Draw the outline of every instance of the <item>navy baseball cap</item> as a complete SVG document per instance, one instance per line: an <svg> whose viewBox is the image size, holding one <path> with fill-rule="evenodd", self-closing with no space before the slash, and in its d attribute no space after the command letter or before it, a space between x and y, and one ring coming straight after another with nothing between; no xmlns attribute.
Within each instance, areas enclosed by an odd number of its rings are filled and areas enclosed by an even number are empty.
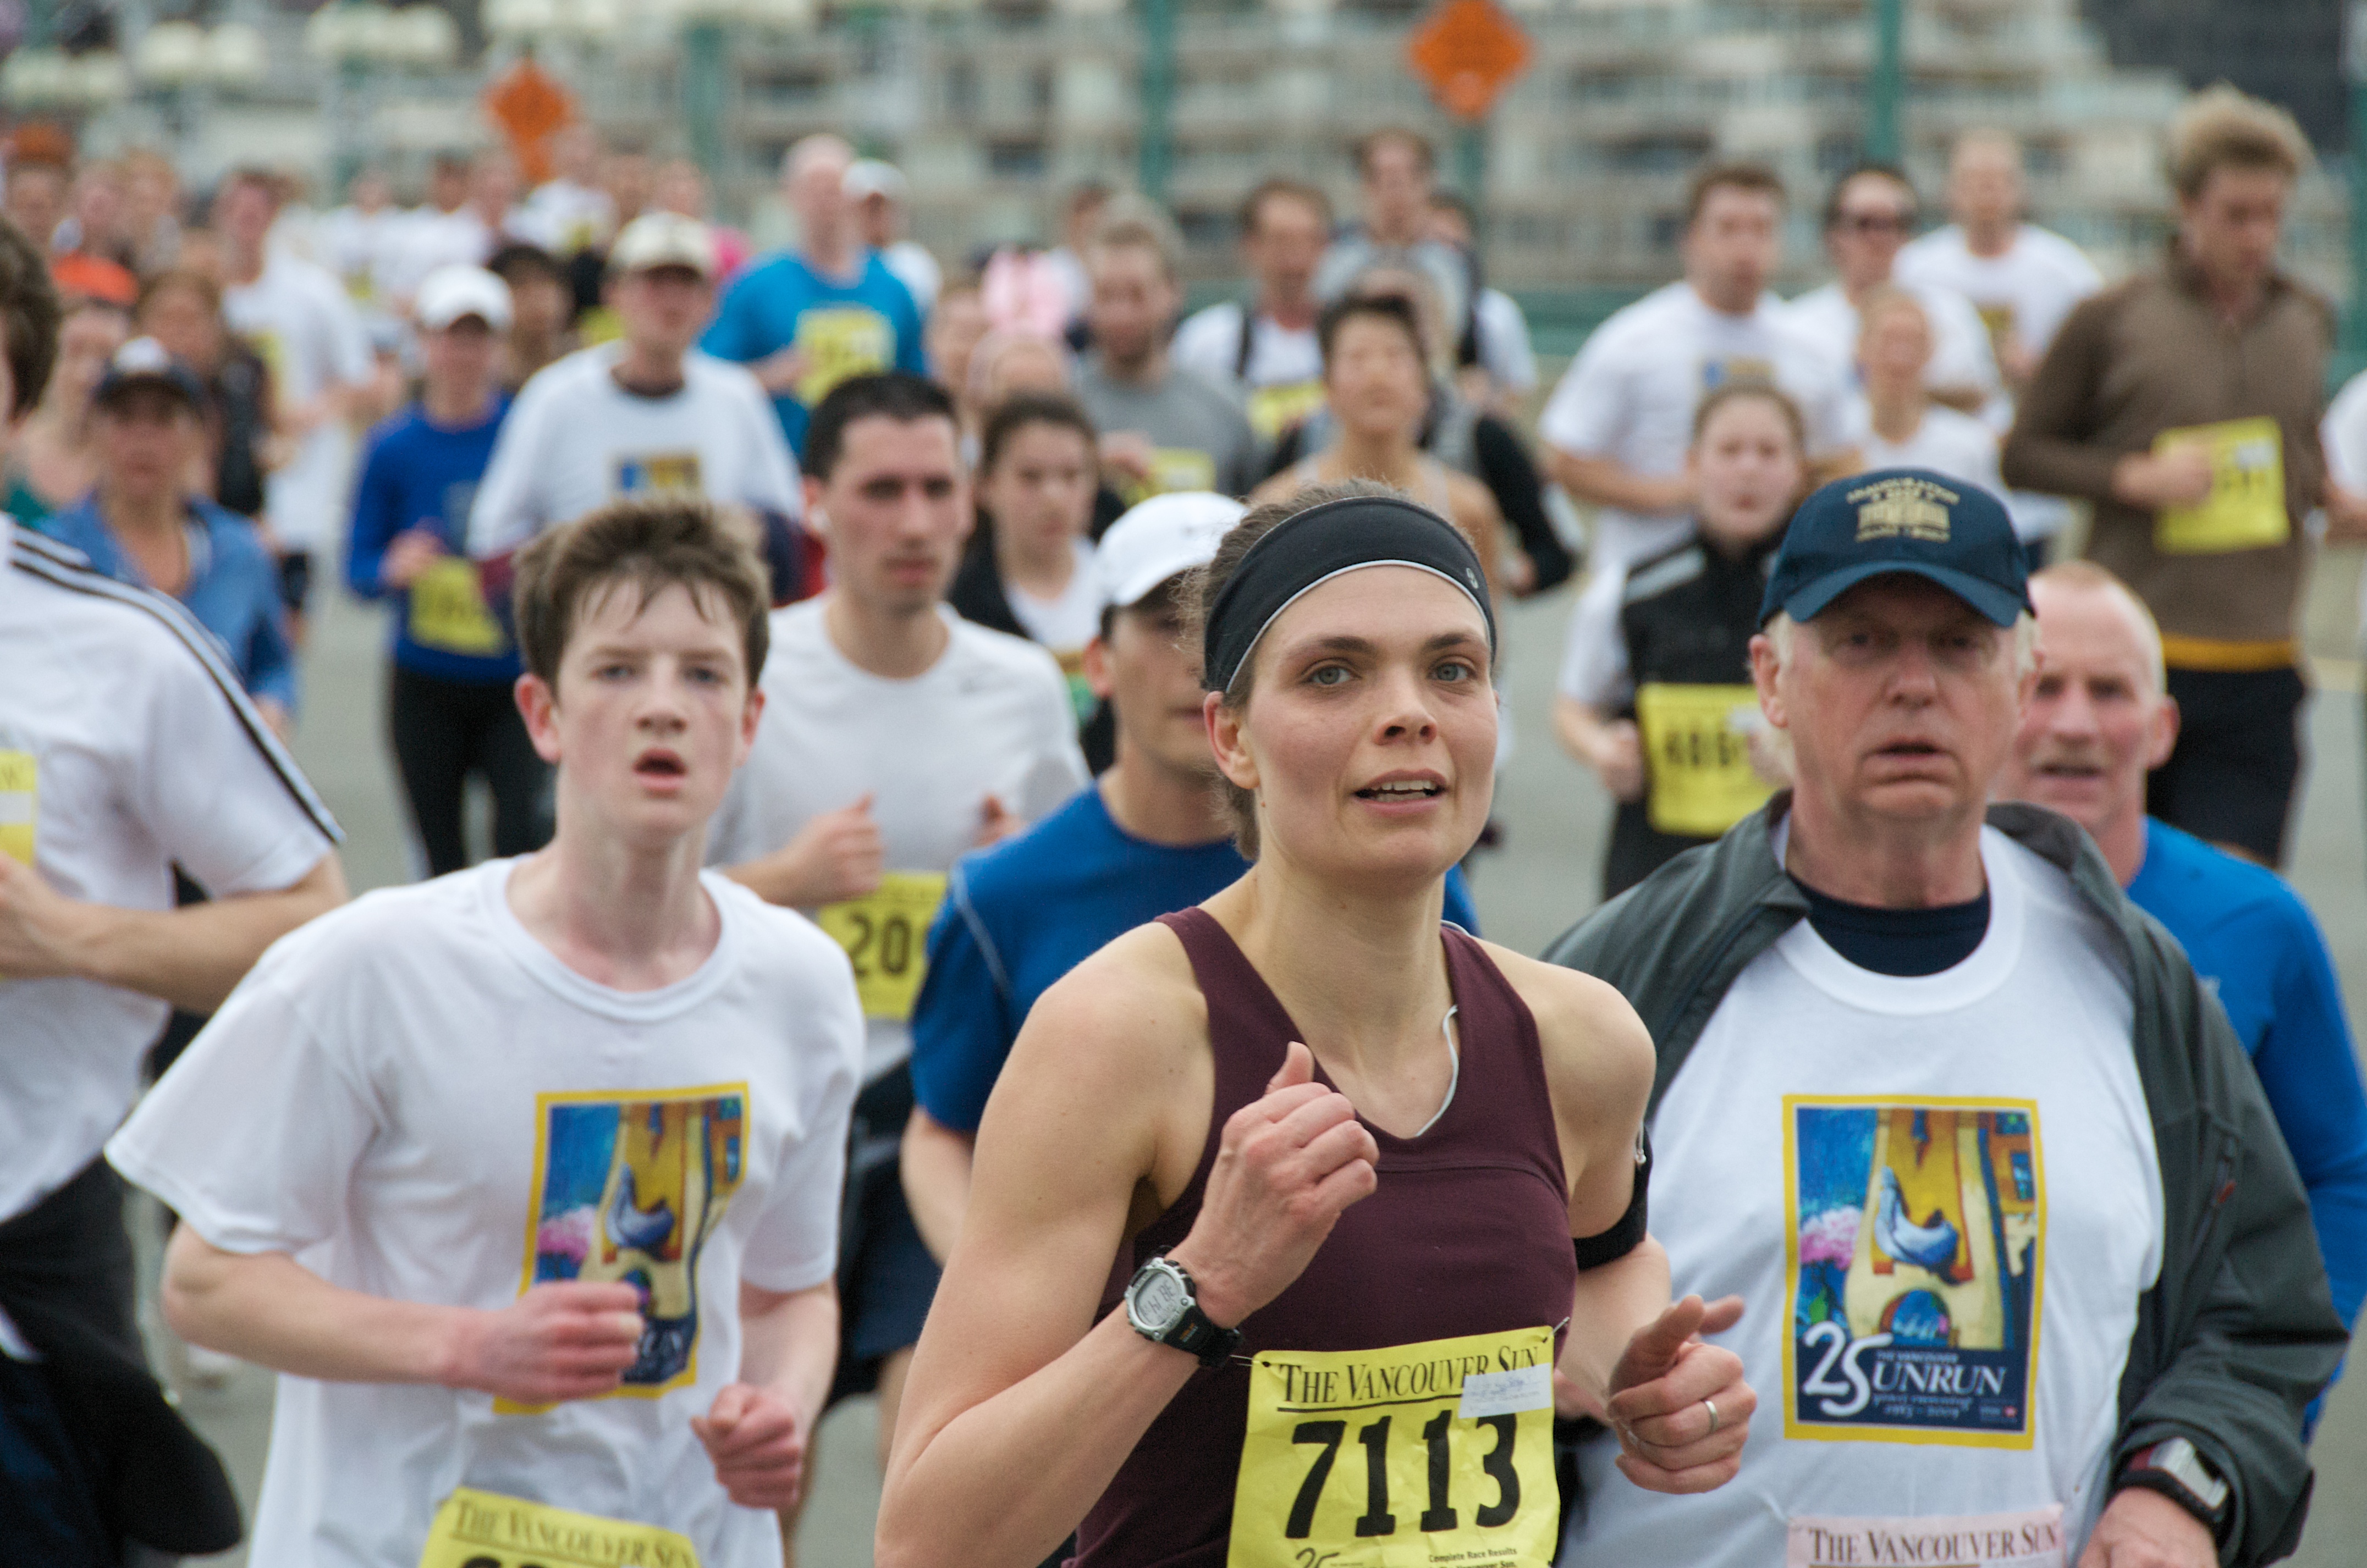
<svg viewBox="0 0 2367 1568"><path fill-rule="evenodd" d="M110 405L132 388L157 385L175 394L202 418L209 400L204 387L188 366L171 355L155 338L144 336L130 340L116 352L93 393L94 405Z"/></svg>
<svg viewBox="0 0 2367 1568"><path fill-rule="evenodd" d="M1760 612L1762 625L1782 611L1797 622L1810 621L1850 588L1877 576L1902 572L1922 577L1955 594L1986 618L2001 626L2012 626L2022 613L2031 612L2025 558L2002 502L1981 487L1916 468L1874 470L1829 483L1810 495L1795 514L1772 568Z"/></svg>

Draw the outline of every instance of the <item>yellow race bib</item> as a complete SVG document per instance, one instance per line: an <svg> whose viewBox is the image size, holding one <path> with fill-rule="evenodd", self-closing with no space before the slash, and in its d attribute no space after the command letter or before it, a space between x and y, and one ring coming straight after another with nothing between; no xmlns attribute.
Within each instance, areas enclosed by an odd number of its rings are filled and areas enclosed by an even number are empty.
<svg viewBox="0 0 2367 1568"><path fill-rule="evenodd" d="M1645 682L1636 694L1647 770L1648 822L1659 832L1696 837L1717 837L1769 798L1773 789L1751 766L1749 728L1760 714L1755 688L1749 685L1704 685Z"/></svg>
<svg viewBox="0 0 2367 1568"><path fill-rule="evenodd" d="M1205 452L1193 449L1162 447L1153 450L1149 476L1139 480L1127 480L1119 486L1123 498L1130 506L1156 495L1180 492L1213 491L1216 487L1216 466L1213 458Z"/></svg>
<svg viewBox="0 0 2367 1568"><path fill-rule="evenodd" d="M2266 416L2162 431L2156 438L2153 450L2157 454L2178 446L2199 444L2208 449L2213 473L2211 492L2200 505L2168 507L2157 515L2154 547L2165 554L2215 554L2283 545L2291 536L2282 458L2282 433L2276 421Z"/></svg>
<svg viewBox="0 0 2367 1568"><path fill-rule="evenodd" d="M1553 1329L1540 1327L1365 1351L1261 1353L1251 1365L1247 1422L1228 1554L1229 1568L1428 1568L1444 1563L1544 1568L1558 1545L1559 1508L1551 1442Z"/></svg>
<svg viewBox="0 0 2367 1568"><path fill-rule="evenodd" d="M1261 439L1270 441L1325 405L1326 394L1321 380L1275 384L1253 389L1248 398L1247 413L1251 425Z"/></svg>
<svg viewBox="0 0 2367 1568"><path fill-rule="evenodd" d="M901 1022L910 1020L925 971L925 946L928 931L945 895L948 877L942 872L887 872L879 887L869 895L821 908L814 916L821 927L843 946L853 964L866 1018Z"/></svg>
<svg viewBox="0 0 2367 1568"><path fill-rule="evenodd" d="M448 556L437 559L413 581L408 593L408 628L412 640L425 648L460 654L485 656L501 653L507 645L503 629L485 601L478 565L466 558Z"/></svg>
<svg viewBox="0 0 2367 1568"><path fill-rule="evenodd" d="M0 852L29 867L35 863L36 832L38 818L38 765L33 754L22 750L0 750Z"/></svg>
<svg viewBox="0 0 2367 1568"><path fill-rule="evenodd" d="M431 1527L418 1568L700 1568L695 1545L682 1534L658 1527L607 1518L462 1487L445 1499Z"/></svg>
<svg viewBox="0 0 2367 1568"><path fill-rule="evenodd" d="M883 314L868 307L852 305L809 310L798 318L795 344L806 357L807 369L796 385L797 399L810 408L818 405L836 385L855 376L887 368L894 361L894 327Z"/></svg>

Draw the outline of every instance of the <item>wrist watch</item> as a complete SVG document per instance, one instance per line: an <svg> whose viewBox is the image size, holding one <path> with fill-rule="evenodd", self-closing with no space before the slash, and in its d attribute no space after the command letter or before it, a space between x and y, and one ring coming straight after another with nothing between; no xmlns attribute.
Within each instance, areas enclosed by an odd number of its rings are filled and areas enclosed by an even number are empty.
<svg viewBox="0 0 2367 1568"><path fill-rule="evenodd" d="M2140 1486L2169 1497L2219 1537L2228 1517L2229 1486L2187 1438L2176 1437L2157 1443L2132 1454L2121 1475L2122 1484Z"/></svg>
<svg viewBox="0 0 2367 1568"><path fill-rule="evenodd" d="M1239 1330L1219 1328L1198 1305L1194 1280L1183 1267L1163 1256L1151 1258L1136 1272L1125 1293L1125 1309L1130 1326L1146 1339L1195 1355L1205 1368L1222 1365L1232 1356L1242 1337Z"/></svg>

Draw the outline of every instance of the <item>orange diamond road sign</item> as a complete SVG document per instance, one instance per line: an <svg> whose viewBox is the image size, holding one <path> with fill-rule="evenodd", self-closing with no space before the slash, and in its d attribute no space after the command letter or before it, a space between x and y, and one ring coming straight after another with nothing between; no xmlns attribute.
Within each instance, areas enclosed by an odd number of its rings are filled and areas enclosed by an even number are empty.
<svg viewBox="0 0 2367 1568"><path fill-rule="evenodd" d="M1408 40L1408 63L1446 112L1467 120L1485 117L1501 92L1527 67L1533 51L1529 38L1494 0L1446 0L1433 9Z"/></svg>

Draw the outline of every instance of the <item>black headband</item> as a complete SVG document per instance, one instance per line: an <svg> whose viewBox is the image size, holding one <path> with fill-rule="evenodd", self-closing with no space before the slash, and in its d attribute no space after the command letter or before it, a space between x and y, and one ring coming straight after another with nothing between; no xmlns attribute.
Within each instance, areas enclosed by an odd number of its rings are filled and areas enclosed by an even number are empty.
<svg viewBox="0 0 2367 1568"><path fill-rule="evenodd" d="M1357 496L1321 504L1285 520L1249 547L1217 594L1204 631L1204 684L1209 691L1229 692L1263 635L1283 611L1311 589L1346 571L1375 566L1404 566L1433 572L1470 597L1487 623L1491 657L1496 646L1496 628L1481 564L1471 544L1455 527L1428 510L1400 498Z"/></svg>

